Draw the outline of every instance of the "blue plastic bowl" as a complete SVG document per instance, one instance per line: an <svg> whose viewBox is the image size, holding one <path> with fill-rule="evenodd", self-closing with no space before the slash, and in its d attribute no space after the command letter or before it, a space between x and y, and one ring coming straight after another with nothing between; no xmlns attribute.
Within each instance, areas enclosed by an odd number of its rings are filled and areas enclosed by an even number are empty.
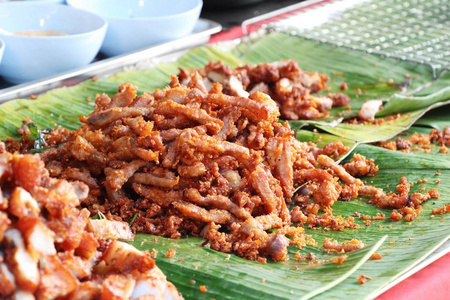
<svg viewBox="0 0 450 300"><path fill-rule="evenodd" d="M0 67L0 75L10 82L19 83L35 80L80 67L89 64L95 57L99 50L104 38L108 24L105 19L95 14L64 5L44 4L33 2L0 3L0 37L4 40L6 47L2 63ZM48 30L64 32L68 35L62 36L25 36L13 34L20 31L29 31L32 30Z"/></svg>
<svg viewBox="0 0 450 300"><path fill-rule="evenodd" d="M200 0L66 0L69 5L96 13L103 16L108 20L109 26L107 32L101 51L108 56L112 56L130 52L141 49L146 47L186 36L192 32L199 17L203 2Z"/></svg>

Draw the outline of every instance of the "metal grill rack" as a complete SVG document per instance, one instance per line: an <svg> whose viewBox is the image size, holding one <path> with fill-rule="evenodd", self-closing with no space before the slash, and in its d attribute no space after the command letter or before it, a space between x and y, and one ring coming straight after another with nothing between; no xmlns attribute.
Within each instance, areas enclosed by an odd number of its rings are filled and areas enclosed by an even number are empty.
<svg viewBox="0 0 450 300"><path fill-rule="evenodd" d="M324 1L320 4L310 9L299 11L283 19L273 22L268 25L269 30L284 31L309 39L338 46L383 56L396 58L430 66L434 77L438 77L444 70L450 70L450 0L335 0L333 1Z"/></svg>

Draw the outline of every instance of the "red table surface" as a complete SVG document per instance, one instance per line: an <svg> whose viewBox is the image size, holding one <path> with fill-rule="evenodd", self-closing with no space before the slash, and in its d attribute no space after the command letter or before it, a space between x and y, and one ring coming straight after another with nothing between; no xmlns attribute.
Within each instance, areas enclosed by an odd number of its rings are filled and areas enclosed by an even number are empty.
<svg viewBox="0 0 450 300"><path fill-rule="evenodd" d="M402 300L404 299L413 300L434 299L432 300L450 299L450 294L447 290L447 287L450 287L450 252L442 257L401 282L388 290L375 299L380 300L386 300L391 299ZM214 43L237 38L243 36L243 33L241 27L237 26L225 31L221 32L212 36L209 43Z"/></svg>

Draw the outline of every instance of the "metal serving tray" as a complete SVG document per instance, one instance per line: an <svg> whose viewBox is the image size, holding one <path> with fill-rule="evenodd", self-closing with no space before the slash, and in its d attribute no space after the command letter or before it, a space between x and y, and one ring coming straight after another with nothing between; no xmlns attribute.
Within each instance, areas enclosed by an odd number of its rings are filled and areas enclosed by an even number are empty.
<svg viewBox="0 0 450 300"><path fill-rule="evenodd" d="M219 23L205 19L199 19L191 35L172 41L153 46L127 54L98 60L84 67L73 70L42 79L17 85L10 86L5 82L0 82L0 103L19 98L27 98L31 95L37 95L52 89L64 86L72 86L94 76L101 78L114 74L156 57L187 49L207 43L211 35L221 31L222 27Z"/></svg>

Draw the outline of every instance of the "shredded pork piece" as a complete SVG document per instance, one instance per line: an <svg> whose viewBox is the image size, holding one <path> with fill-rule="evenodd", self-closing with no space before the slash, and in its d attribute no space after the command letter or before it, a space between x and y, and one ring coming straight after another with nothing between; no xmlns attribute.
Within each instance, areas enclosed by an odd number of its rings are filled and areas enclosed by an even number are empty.
<svg viewBox="0 0 450 300"><path fill-rule="evenodd" d="M377 165L376 166L373 159L371 159L367 160L363 155L356 153L355 153L349 163L348 163L343 166L346 171L351 175L355 177L372 176L373 176L377 173L379 169Z"/></svg>

